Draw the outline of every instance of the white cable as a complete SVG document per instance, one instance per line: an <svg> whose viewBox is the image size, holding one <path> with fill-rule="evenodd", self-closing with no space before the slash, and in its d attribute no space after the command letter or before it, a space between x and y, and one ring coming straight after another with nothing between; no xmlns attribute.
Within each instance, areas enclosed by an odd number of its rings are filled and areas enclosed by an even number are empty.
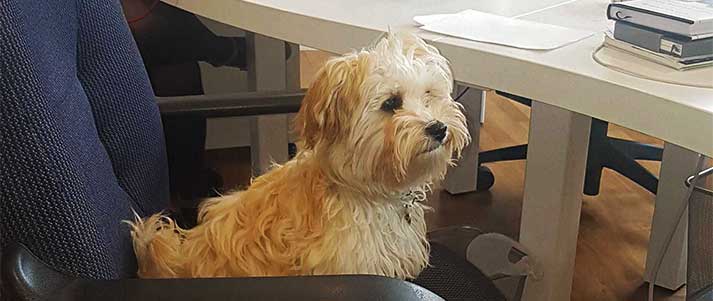
<svg viewBox="0 0 713 301"><path fill-rule="evenodd" d="M654 287L658 277L659 270L666 253L668 251L671 242L678 226L685 212L688 207L689 201L694 190L698 179L700 176L699 172L702 168L705 158L699 154L698 157L698 161L692 181L686 192L685 197L681 205L676 212L676 219L666 236L665 243L659 251L658 256L655 260L648 288L648 301L653 301L654 299L653 295Z"/></svg>
<svg viewBox="0 0 713 301"><path fill-rule="evenodd" d="M713 88L713 85L694 84L676 81L666 80L658 78L650 77L646 75L633 72L629 70L613 65L607 63L602 61L597 55L604 46L605 45L600 45L592 54L592 59L599 64L605 67L628 75L648 80L677 85L692 87L701 88L706 88L710 89Z"/></svg>

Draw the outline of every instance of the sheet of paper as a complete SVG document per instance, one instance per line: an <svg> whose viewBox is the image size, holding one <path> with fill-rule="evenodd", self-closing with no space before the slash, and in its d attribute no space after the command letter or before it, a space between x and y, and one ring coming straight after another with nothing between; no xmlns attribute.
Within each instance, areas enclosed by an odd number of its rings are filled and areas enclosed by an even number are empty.
<svg viewBox="0 0 713 301"><path fill-rule="evenodd" d="M420 25L425 25L437 22L445 18L451 17L452 16L457 14L434 14L432 15L416 16L412 19Z"/></svg>
<svg viewBox="0 0 713 301"><path fill-rule="evenodd" d="M437 17L425 16L414 17L414 21L422 24L421 29L447 35L476 41L534 50L551 50L583 39L591 36L593 32L568 28L559 26L523 20L505 17L472 10L466 10L456 14L441 15Z"/></svg>

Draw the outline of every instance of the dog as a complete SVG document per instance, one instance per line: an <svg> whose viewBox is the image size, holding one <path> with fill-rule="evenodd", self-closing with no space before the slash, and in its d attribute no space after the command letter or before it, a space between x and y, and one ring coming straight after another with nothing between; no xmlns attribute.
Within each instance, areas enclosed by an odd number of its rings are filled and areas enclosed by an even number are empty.
<svg viewBox="0 0 713 301"><path fill-rule="evenodd" d="M470 140L461 106L451 98L453 79L449 64L436 48L411 34L387 34L371 47L329 60L318 73L308 90L295 120L295 128L300 138L300 150L292 160L254 179L246 190L207 200L199 207L198 225L191 229L181 229L171 218L158 214L130 222L134 250L138 261L138 276L144 278L183 278L341 274L370 274L412 280L428 265L429 252L424 211L429 208L422 203L431 184L442 179Z"/></svg>

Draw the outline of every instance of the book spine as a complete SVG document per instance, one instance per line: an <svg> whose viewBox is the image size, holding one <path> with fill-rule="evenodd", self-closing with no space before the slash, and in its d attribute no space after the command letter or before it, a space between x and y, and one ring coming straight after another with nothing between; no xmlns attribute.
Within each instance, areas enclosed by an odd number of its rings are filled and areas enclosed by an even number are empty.
<svg viewBox="0 0 713 301"><path fill-rule="evenodd" d="M614 38L618 40L627 42L654 52L659 52L659 45L663 35L655 32L644 30L641 28L622 21L618 21L615 23Z"/></svg>
<svg viewBox="0 0 713 301"><path fill-rule="evenodd" d="M677 16L639 8L630 6L628 6L624 3L625 4L617 3L612 3L608 5L608 13L611 19L612 8L616 8L624 10L628 11L630 13L635 12L640 13L645 15L649 15L678 22L684 23L690 25L694 25L695 21ZM614 11L614 17L618 20L622 18L622 16L617 16L617 11ZM620 12L626 12L622 11Z"/></svg>
<svg viewBox="0 0 713 301"><path fill-rule="evenodd" d="M662 36L659 47L659 51L683 58L684 59L700 58L713 56L713 38L709 38L690 41L683 41L672 37Z"/></svg>
<svg viewBox="0 0 713 301"><path fill-rule="evenodd" d="M607 13L608 20L622 21L652 28L684 36L691 36L690 29L693 22L689 20L684 19L659 13L646 11L630 7L617 3L608 4Z"/></svg>

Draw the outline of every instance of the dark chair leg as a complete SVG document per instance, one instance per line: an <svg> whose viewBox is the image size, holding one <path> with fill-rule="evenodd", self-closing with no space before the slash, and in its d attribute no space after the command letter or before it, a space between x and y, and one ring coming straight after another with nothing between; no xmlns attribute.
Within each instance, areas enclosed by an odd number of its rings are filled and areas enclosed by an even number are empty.
<svg viewBox="0 0 713 301"><path fill-rule="evenodd" d="M479 164L493 162L505 161L518 160L522 160L526 159L527 155L527 144L521 145L492 150L479 153Z"/></svg>
<svg viewBox="0 0 713 301"><path fill-rule="evenodd" d="M604 166L618 172L654 194L657 194L658 180L654 175L641 165L630 157L625 154L618 151L619 150L612 149Z"/></svg>
<svg viewBox="0 0 713 301"><path fill-rule="evenodd" d="M592 196L599 194L601 179L602 169L607 156L612 149L609 143L607 134L608 132L608 123L593 118L590 133L588 155L587 159L585 175L584 194Z"/></svg>
<svg viewBox="0 0 713 301"><path fill-rule="evenodd" d="M617 138L609 138L610 142L613 147L626 154L630 157L636 160L660 161L662 160L663 148L654 145L645 144L633 141L625 140Z"/></svg>
<svg viewBox="0 0 713 301"><path fill-rule="evenodd" d="M585 180L583 192L585 195L592 196L599 194L600 186L601 185L602 167L601 162L597 161L593 162L592 158L588 158L587 166L585 172Z"/></svg>

